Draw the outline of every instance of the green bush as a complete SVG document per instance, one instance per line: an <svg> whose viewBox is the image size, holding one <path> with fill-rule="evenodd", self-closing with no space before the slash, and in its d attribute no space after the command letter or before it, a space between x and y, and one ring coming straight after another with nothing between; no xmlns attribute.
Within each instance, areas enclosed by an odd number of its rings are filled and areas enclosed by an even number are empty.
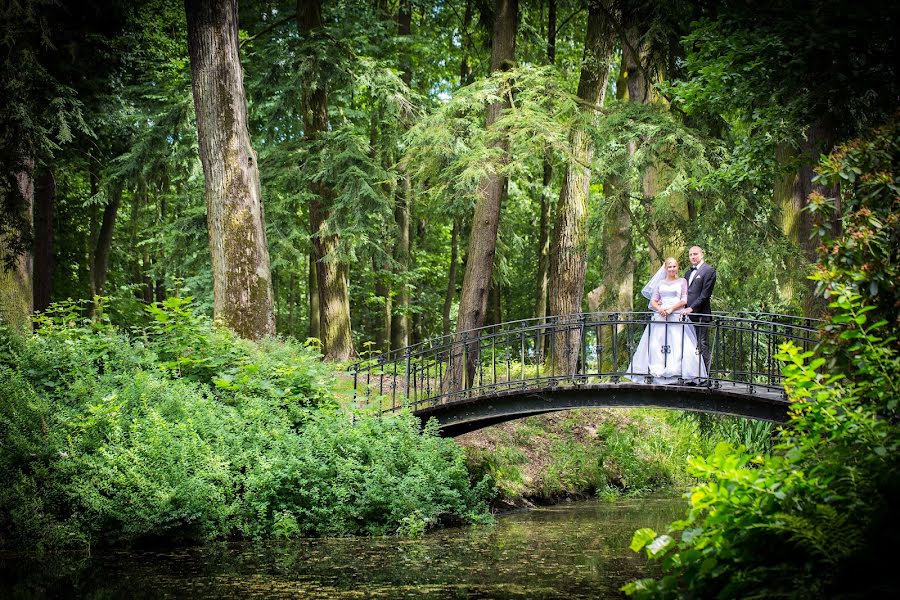
<svg viewBox="0 0 900 600"><path fill-rule="evenodd" d="M155 540L205 540L235 536L255 537L396 532L413 534L443 522L466 522L486 518L485 483L472 488L461 448L438 437L433 426L422 432L412 415L387 418L341 411L327 390L335 378L314 351L292 342L272 339L257 343L240 339L192 312L188 299L174 298L151 308L152 325L129 335L108 323L103 316L84 321L73 304L60 305L38 318L38 331L26 336L0 328L0 549L40 549Z"/></svg>
<svg viewBox="0 0 900 600"><path fill-rule="evenodd" d="M900 121L896 120L867 139L853 142L824 159L820 168L824 182L840 182L845 219L843 235L835 240L823 239L818 273L819 291L829 302L830 316L817 357L789 345L781 347L786 387L792 402L789 424L778 433L772 456L764 457L722 443L707 459L691 461L692 472L703 480L690 494L690 508L685 518L672 524L664 535L645 528L634 535L632 548L660 561L665 576L630 583L624 590L637 598L840 597L888 597L896 593L896 508L900 498L900 428L897 424L900 367L897 277L900 228L898 159L900 155ZM828 199L812 198L814 208L829 205Z"/></svg>

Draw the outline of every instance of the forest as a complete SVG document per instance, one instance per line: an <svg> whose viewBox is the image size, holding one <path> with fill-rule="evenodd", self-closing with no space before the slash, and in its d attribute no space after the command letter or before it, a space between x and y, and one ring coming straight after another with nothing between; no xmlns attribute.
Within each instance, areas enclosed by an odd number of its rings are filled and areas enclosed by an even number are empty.
<svg viewBox="0 0 900 600"><path fill-rule="evenodd" d="M586 312L645 310L641 289L669 255L688 267L688 248L698 244L719 273L711 309L824 318L816 354L785 346L780 355L792 401L791 424L773 434L770 455L726 444L688 467L696 481L689 514L668 532L638 531L632 547L659 561L665 576L633 582L625 591L639 597L743 597L756 586L786 594L849 594L853 569L864 569L872 593L883 593L897 522L888 509L898 497L898 369L900 216L898 3L867 0L296 0L3 1L0 15L0 416L0 548L81 547L153 538L194 540L420 531L435 525L490 521L491 476L477 477L460 448L407 415L390 421L359 415L358 427L346 428L341 399L351 362L485 325ZM364 464L379 463L375 483Z"/></svg>

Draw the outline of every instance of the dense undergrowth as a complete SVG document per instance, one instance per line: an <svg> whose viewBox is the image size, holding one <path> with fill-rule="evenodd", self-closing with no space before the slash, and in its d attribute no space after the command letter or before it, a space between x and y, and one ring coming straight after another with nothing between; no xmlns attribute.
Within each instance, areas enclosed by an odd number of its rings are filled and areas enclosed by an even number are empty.
<svg viewBox="0 0 900 600"><path fill-rule="evenodd" d="M495 504L500 507L550 503L566 498L593 496L611 500L623 495L635 496L662 493L679 493L697 481L687 470L689 457L707 454L719 441L746 443L760 453L767 453L774 427L769 423L731 417L719 417L654 409L583 409L526 418L465 435L458 439L465 448L470 470L478 476L489 475L496 488Z"/></svg>
<svg viewBox="0 0 900 600"><path fill-rule="evenodd" d="M786 385L792 404L790 424L781 431L771 456L759 456L741 447L721 445L706 459L692 461L692 472L703 480L691 491L689 512L661 535L646 528L635 533L632 548L660 561L663 577L632 582L624 590L637 598L878 598L896 596L897 533L900 529L897 508L900 498L900 381L900 289L897 285L900 267L900 118L896 117L890 124L837 150L820 164L820 182L830 186L840 184L844 229L831 239L823 235L816 280L831 313L816 356L789 345L782 347ZM810 199L813 210L829 212L835 208L831 200L814 194Z"/></svg>
<svg viewBox="0 0 900 600"><path fill-rule="evenodd" d="M288 340L268 340L258 343L242 340L192 311L188 300L177 296L151 308L151 324L129 332L109 324L102 314L83 320L73 305L59 305L39 318L37 333L28 336L0 328L0 548L19 550L83 548L98 544L368 533L416 533L442 522L468 522L485 520L489 482L471 485L462 450L429 427L423 432L411 415L383 418L345 411L332 398L333 374L314 351Z"/></svg>

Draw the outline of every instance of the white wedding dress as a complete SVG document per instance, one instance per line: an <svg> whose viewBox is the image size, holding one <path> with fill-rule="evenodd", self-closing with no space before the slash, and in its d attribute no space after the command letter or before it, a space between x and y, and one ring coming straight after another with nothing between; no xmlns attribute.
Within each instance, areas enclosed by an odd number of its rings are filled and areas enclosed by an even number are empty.
<svg viewBox="0 0 900 600"><path fill-rule="evenodd" d="M696 382L707 377L706 367L697 350L696 330L686 315L676 312L666 317L654 312L650 323L644 330L638 346L626 371L625 378L640 383L646 383L649 376L654 384L669 384L683 382ZM663 308L671 307L687 297L687 283L685 279L680 278L671 282L665 280L659 283L653 293L653 298L657 300Z"/></svg>

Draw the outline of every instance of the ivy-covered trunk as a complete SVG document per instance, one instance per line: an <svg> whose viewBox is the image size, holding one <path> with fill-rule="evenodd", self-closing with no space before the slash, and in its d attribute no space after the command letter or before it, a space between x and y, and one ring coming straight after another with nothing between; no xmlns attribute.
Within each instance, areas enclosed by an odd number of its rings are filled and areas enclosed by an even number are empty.
<svg viewBox="0 0 900 600"><path fill-rule="evenodd" d="M310 230L314 252L319 301L319 337L326 360L341 361L351 359L355 354L352 342L349 297L349 269L347 263L337 258L340 236L329 224L333 192L325 183L317 183L312 186L313 196L309 210ZM305 86L302 94L304 134L308 142L317 139L328 127L328 95L326 82L319 81L312 85ZM315 35L322 26L320 0L297 0L297 20L299 32L303 36Z"/></svg>
<svg viewBox="0 0 900 600"><path fill-rule="evenodd" d="M32 282L32 256L30 251L20 251L11 240L12 235L22 240L30 237L30 231L14 231L0 235L0 290L0 323L4 323L18 329L30 329L33 297ZM17 186L21 204L21 219L16 219L24 229L31 225L34 190L34 184L32 176L33 160L26 162L27 170L22 171L11 177L11 184ZM16 190L8 190L9 194L14 194ZM13 202L14 206L19 203Z"/></svg>
<svg viewBox="0 0 900 600"><path fill-rule="evenodd" d="M501 201L507 182L506 176L500 173L503 165L495 165L490 174L481 181L473 215L456 331L463 332L481 327L484 323L491 280L500 215ZM496 0L493 31L492 35L491 72L510 68L513 64L518 12L518 0ZM458 348L448 374L451 389L459 389L463 381L463 362L469 380L474 372L477 343L468 343L465 352ZM486 112L486 127L490 128L499 117L502 111L509 106L508 100L489 105ZM508 160L505 141L497 141L495 146L502 149L504 158L500 162Z"/></svg>
<svg viewBox="0 0 900 600"><path fill-rule="evenodd" d="M570 138L574 160L567 168L559 199L550 256L550 284L549 299L551 315L568 315L581 312L587 261L587 205L591 175L589 166L592 160L594 148L586 129L576 124ZM577 93L582 102L583 117L590 120L603 103L609 74L609 60L615 43L612 30L601 9L592 3L589 13L584 56ZM553 359L557 366L557 373L573 372L581 342L579 329L573 326L570 332L554 336Z"/></svg>
<svg viewBox="0 0 900 600"><path fill-rule="evenodd" d="M205 177L207 220L213 275L214 315L242 337L256 339L275 334L274 305L257 158L250 141L245 93L239 56L236 0L185 0L188 38L200 155Z"/></svg>

